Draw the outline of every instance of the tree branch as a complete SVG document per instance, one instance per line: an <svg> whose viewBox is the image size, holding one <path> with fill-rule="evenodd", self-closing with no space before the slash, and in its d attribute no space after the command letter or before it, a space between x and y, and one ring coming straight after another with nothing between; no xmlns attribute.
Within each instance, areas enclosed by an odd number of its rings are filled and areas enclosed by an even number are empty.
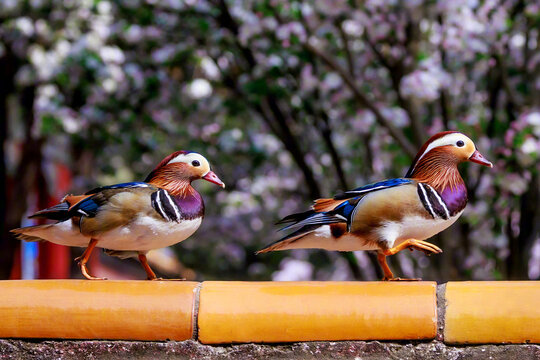
<svg viewBox="0 0 540 360"><path fill-rule="evenodd" d="M342 21L338 22L336 21L335 25L338 29L343 45L345 51L348 68L349 73L354 77L356 76L355 71L353 59L350 49L349 43L347 35L343 29L342 25L344 25Z"/></svg>
<svg viewBox="0 0 540 360"><path fill-rule="evenodd" d="M304 109L314 117L316 129L318 130L330 154L335 171L343 191L344 190L349 189L345 174L341 164L342 162L341 158L333 141L332 136L332 131L328 115L322 108L315 109L312 103L308 101L304 101ZM320 100L318 92L316 90L316 100Z"/></svg>
<svg viewBox="0 0 540 360"><path fill-rule="evenodd" d="M281 141L292 156L294 160L302 172L311 198L319 198L321 195L319 186L311 169L306 162L304 154L297 139L292 132L286 121L286 116L273 95L264 95L260 104L254 104L254 108L261 114L264 120L268 123L270 128ZM219 0L218 4L220 11L219 16L216 18L219 24L233 33L235 44L240 51L247 64L248 71L247 72L251 74L257 64L255 57L250 49L242 45L238 40L239 26L230 14L227 4L224 0ZM238 87L237 81L235 81L236 85L236 91L242 93ZM262 107L267 107L267 111Z"/></svg>
<svg viewBox="0 0 540 360"><path fill-rule="evenodd" d="M379 50L375 44L371 40L366 32L364 38L369 47L373 52L381 64L388 70L393 87L396 94L399 106L407 112L413 132L415 143L417 147L421 147L427 136L421 122L418 107L414 102L403 97L401 90L401 81L404 75L408 72L404 65L403 58L394 63L390 62Z"/></svg>
<svg viewBox="0 0 540 360"><path fill-rule="evenodd" d="M303 45L305 49L322 60L328 67L337 72L352 92L356 100L363 106L370 110L374 114L376 119L380 125L387 129L387 130L400 146L410 157L414 157L417 153L415 148L404 135L403 133L393 126L389 120L384 117L376 105L361 92L359 88L355 83L353 79L347 71L326 54L307 42L306 41Z"/></svg>

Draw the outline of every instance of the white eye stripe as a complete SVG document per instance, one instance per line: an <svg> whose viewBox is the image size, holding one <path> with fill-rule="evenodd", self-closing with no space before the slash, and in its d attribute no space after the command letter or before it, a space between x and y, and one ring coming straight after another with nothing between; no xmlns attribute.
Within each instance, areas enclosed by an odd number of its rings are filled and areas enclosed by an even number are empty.
<svg viewBox="0 0 540 360"><path fill-rule="evenodd" d="M175 157L168 162L167 165L175 163L185 163L190 164L195 160L199 162L199 166L203 166L204 164L208 164L208 161L201 155L197 153L189 153L187 154L181 154Z"/></svg>
<svg viewBox="0 0 540 360"><path fill-rule="evenodd" d="M433 149L437 147L445 146L450 145L454 145L460 140L466 144L469 140L472 142L468 137L461 133L451 133L440 138L430 143L426 149L418 159L416 162L417 165L423 157Z"/></svg>
<svg viewBox="0 0 540 360"><path fill-rule="evenodd" d="M167 164L178 163L186 163L190 161L191 156L187 156L192 154L180 154L169 161Z"/></svg>

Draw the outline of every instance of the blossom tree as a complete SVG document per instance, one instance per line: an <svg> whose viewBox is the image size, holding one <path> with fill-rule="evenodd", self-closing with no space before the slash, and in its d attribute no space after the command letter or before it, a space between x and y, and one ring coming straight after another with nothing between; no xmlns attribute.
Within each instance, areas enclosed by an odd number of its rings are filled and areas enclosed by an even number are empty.
<svg viewBox="0 0 540 360"><path fill-rule="evenodd" d="M204 193L210 211L200 232L177 248L180 260L206 278L274 279L376 279L373 257L363 252L343 254L305 249L255 257L254 251L276 238L271 224L286 214L304 208L310 200L384 178L403 176L415 153L430 134L449 129L464 131L496 166L491 170L465 166L461 170L468 186L470 204L458 223L438 236L444 255L428 259L421 254L400 254L392 259L407 277L421 276L437 280L462 279L540 278L540 163L540 5L521 1L346 1L214 0L192 1L93 1L70 2L44 1L7 1L0 3L0 60L5 84L0 93L3 118L10 118L7 143L24 132L28 144L42 144L39 159L59 158L73 162L80 190L99 183L137 179L165 154L181 148L204 152L228 184L229 192ZM12 178L30 176L24 161L7 157L7 174ZM9 225L22 216L26 205L20 204ZM15 96L19 111L9 109ZM23 152L32 158L32 149ZM14 125L23 118L23 126Z"/></svg>

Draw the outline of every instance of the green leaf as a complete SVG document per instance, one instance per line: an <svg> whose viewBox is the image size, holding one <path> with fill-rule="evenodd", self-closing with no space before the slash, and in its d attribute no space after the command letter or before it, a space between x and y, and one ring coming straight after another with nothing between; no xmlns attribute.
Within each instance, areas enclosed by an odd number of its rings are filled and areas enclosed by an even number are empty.
<svg viewBox="0 0 540 360"><path fill-rule="evenodd" d="M416 58L418 63L429 58L429 54L423 51L419 51Z"/></svg>
<svg viewBox="0 0 540 360"><path fill-rule="evenodd" d="M263 96L269 94L270 92L266 79L256 79L249 82L244 85L244 89L246 92L251 94Z"/></svg>
<svg viewBox="0 0 540 360"><path fill-rule="evenodd" d="M41 132L44 136L53 135L62 131L62 127L60 119L59 119L51 114L44 114L41 119Z"/></svg>

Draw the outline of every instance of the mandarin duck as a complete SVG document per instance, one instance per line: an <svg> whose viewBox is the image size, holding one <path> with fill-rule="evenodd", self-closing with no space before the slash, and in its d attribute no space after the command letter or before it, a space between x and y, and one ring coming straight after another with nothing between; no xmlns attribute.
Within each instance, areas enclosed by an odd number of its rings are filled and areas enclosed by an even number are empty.
<svg viewBox="0 0 540 360"><path fill-rule="evenodd" d="M387 264L386 257L397 253L405 249L424 251L427 255L443 252L440 248L424 240L429 238L449 227L460 217L467 203L467 192L465 184L457 168L458 164L468 160L492 168L492 163L485 159L476 148L472 140L460 132L446 131L434 135L421 147L405 177L386 180L341 193L331 198L316 200L311 210L286 216L278 224L291 223L280 230L295 229L295 231L262 249L257 253L291 249L317 248L340 251L377 250L377 257L384 274L383 280L418 280L395 278Z"/></svg>
<svg viewBox="0 0 540 360"><path fill-rule="evenodd" d="M11 230L19 239L27 241L46 241L67 246L86 247L84 253L76 259L83 275L88 279L100 279L90 275L86 265L95 246L104 249L106 254L124 259L132 257L138 258L145 271L149 280L158 280L147 261L146 255L148 251L173 245L186 239L198 229L204 216L204 203L200 194L191 186L191 182L198 179L203 179L225 188L224 184L210 168L209 162L200 154L187 151L177 151L163 159L143 182L124 183L96 188L83 195L67 195L60 204L37 212L29 218L55 219L56 223L26 227Z"/></svg>

